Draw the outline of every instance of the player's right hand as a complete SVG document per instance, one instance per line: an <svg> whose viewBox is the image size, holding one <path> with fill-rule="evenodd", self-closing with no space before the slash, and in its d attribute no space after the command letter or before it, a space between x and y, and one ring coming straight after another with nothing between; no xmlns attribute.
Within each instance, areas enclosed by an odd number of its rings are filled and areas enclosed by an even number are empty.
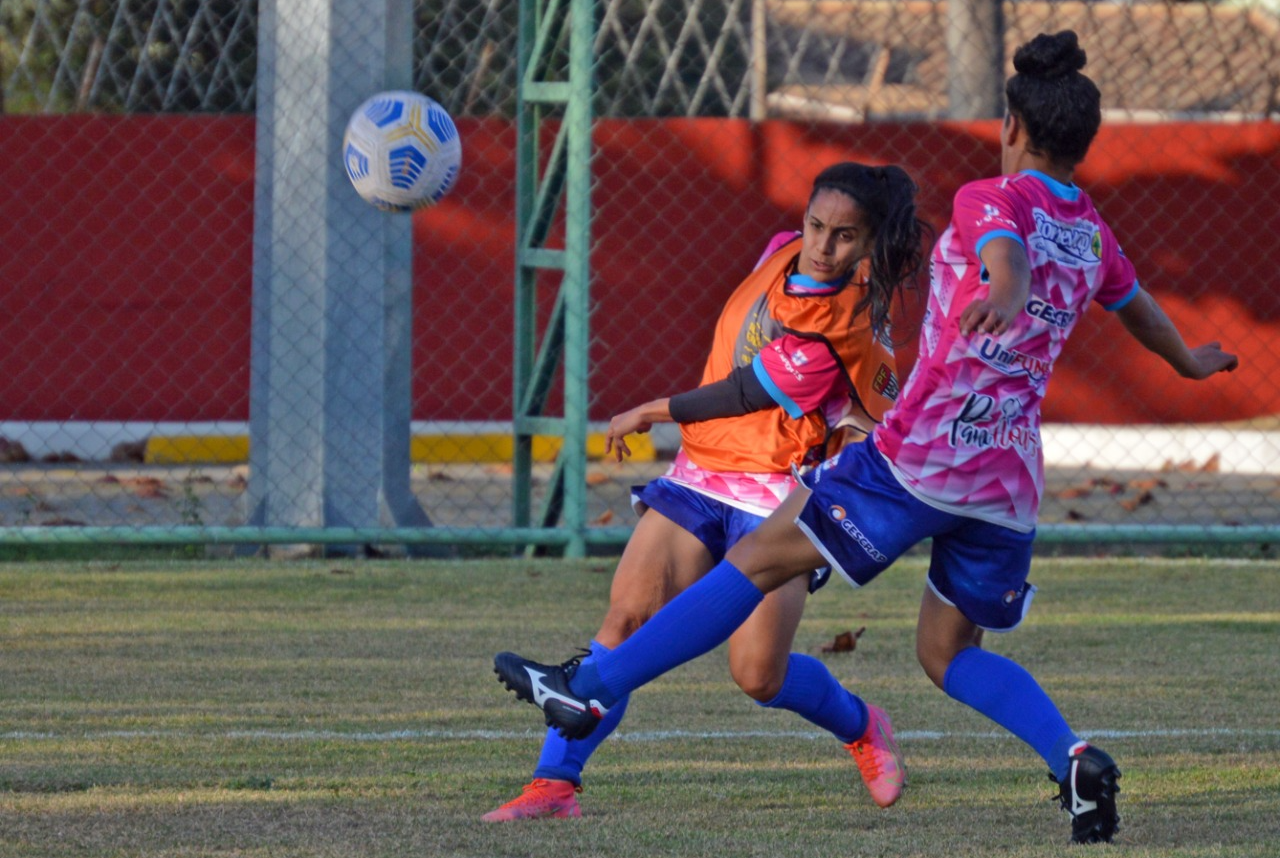
<svg viewBox="0 0 1280 858"><path fill-rule="evenodd" d="M641 412L645 406L640 406L611 418L605 437L605 457L613 454L615 461L620 462L626 457L632 456L632 452L626 443L625 436L634 433L647 433L652 427L652 422L644 418Z"/></svg>

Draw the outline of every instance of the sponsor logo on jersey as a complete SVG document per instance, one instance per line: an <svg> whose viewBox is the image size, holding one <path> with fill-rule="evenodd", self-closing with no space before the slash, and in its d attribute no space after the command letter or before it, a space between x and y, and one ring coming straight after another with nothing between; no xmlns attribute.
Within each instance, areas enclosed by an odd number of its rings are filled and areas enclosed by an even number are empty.
<svg viewBox="0 0 1280 858"><path fill-rule="evenodd" d="M1028 314L1044 321L1055 327L1067 329L1074 321L1076 316L1075 311L1059 309L1041 299L1032 297L1027 303L1025 309Z"/></svg>
<svg viewBox="0 0 1280 858"><path fill-rule="evenodd" d="M1052 362L1017 350L1007 348L994 338L986 337L979 345L979 358L989 366L1007 375L1014 376L1025 375L1037 385L1042 385L1046 382L1052 367Z"/></svg>
<svg viewBox="0 0 1280 858"><path fill-rule="evenodd" d="M1094 266L1101 258L1101 240L1098 228L1095 224L1084 221L1067 223L1057 220L1041 209L1035 207L1033 214L1036 229L1033 239L1039 249L1056 262L1072 267Z"/></svg>
<svg viewBox="0 0 1280 858"><path fill-rule="evenodd" d="M879 367L873 379L872 388L875 392L893 401L897 399L899 392L899 383L895 374L887 365L882 363Z"/></svg>
<svg viewBox="0 0 1280 858"><path fill-rule="evenodd" d="M789 355L783 350L780 343L776 341L769 346L777 356L784 368L796 381L804 381L804 374L799 370L798 366L807 363L808 359L804 356L802 352L796 352Z"/></svg>
<svg viewBox="0 0 1280 858"><path fill-rule="evenodd" d="M781 336L783 332L779 323L769 315L767 295L761 295L753 304L746 316L735 340L734 347L734 354L737 365L748 365L770 343Z"/></svg>
<svg viewBox="0 0 1280 858"><path fill-rule="evenodd" d="M1015 449L1026 455L1033 455L1041 448L1040 431L1023 419L1022 405L1015 399L1009 398L1001 402L998 408L994 396L973 393L967 397L956 420L951 424L948 441L952 448Z"/></svg>
<svg viewBox="0 0 1280 858"><path fill-rule="evenodd" d="M838 505L832 505L829 509L829 514L832 520L839 522L844 520L847 514L844 508Z"/></svg>
<svg viewBox="0 0 1280 858"><path fill-rule="evenodd" d="M993 223L998 223L1011 229L1016 231L1018 227L1017 223L1007 216L996 206L989 203L983 204L983 216L975 220L975 226L982 226Z"/></svg>

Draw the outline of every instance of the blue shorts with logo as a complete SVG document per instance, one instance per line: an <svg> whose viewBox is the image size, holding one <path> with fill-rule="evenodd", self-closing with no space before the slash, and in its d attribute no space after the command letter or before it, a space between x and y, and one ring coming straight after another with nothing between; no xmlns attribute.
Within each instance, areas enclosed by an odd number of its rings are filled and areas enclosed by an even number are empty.
<svg viewBox="0 0 1280 858"><path fill-rule="evenodd" d="M632 503L638 513L651 508L693 535L706 546L717 564L724 559L727 550L748 533L756 529L765 518L758 515L742 510L664 478L658 478L643 486L632 487ZM830 567L826 567L811 574L809 592L814 592L826 583L830 575Z"/></svg>
<svg viewBox="0 0 1280 858"><path fill-rule="evenodd" d="M958 608L971 622L991 631L1009 631L1019 624L1029 608L1036 588L1027 582L1035 535L934 508L915 497L900 484L870 437L848 447L803 478L812 495L795 521L839 573L856 587L865 585L913 546L927 538L933 539L928 584L939 597Z"/></svg>

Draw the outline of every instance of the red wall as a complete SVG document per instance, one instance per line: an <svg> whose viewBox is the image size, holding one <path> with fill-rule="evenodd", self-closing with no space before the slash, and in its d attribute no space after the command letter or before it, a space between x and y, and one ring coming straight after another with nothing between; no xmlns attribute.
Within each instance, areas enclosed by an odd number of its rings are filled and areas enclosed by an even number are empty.
<svg viewBox="0 0 1280 858"><path fill-rule="evenodd" d="M252 117L144 116L68 116L64 117L0 117L0 341L0 417L12 420L206 420L247 418L248 400L254 134Z"/></svg>
<svg viewBox="0 0 1280 858"><path fill-rule="evenodd" d="M254 120L244 116L0 117L0 420L244 420L248 415ZM921 212L941 230L956 186L998 169L997 124L818 126L721 120L612 120L597 122L594 194L592 416L599 420L646 397L668 394L695 383L718 308L772 230L798 225L811 177L824 164L847 159L904 163L922 184ZM1183 382L1129 341L1117 323L1095 309L1080 326L1050 388L1046 420L1087 422L1220 421L1280 413L1280 297L1268 259L1280 227L1280 126L1263 124L1106 126L1078 177L1115 228L1142 279L1193 343L1219 338L1243 357L1240 371L1209 383ZM463 120L464 168L458 187L439 207L415 214L415 418L503 420L510 415L509 349L514 237L513 130L503 121Z"/></svg>

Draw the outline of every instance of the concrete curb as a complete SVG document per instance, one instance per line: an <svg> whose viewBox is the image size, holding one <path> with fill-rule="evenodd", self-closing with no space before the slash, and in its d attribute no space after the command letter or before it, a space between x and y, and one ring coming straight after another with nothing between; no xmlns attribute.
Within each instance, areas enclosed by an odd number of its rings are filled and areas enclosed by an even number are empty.
<svg viewBox="0 0 1280 858"><path fill-rule="evenodd" d="M1235 428L1218 425L1115 425L1047 424L1041 429L1047 467L1155 472L1172 468L1250 475L1280 475L1280 429ZM119 422L30 422L0 421L0 438L21 444L34 460L65 453L81 461L109 461L113 447L126 443L140 447L148 464L238 464L248 461L248 426L242 422L171 423ZM510 463L512 456L510 425L499 422L446 422L414 421L410 457L414 463ZM679 445L679 427L664 424L629 440L636 461L645 462L673 454ZM552 461L558 451L559 439L539 435L534 444L535 461ZM596 459L603 457L604 424L593 424L588 439L588 457Z"/></svg>

